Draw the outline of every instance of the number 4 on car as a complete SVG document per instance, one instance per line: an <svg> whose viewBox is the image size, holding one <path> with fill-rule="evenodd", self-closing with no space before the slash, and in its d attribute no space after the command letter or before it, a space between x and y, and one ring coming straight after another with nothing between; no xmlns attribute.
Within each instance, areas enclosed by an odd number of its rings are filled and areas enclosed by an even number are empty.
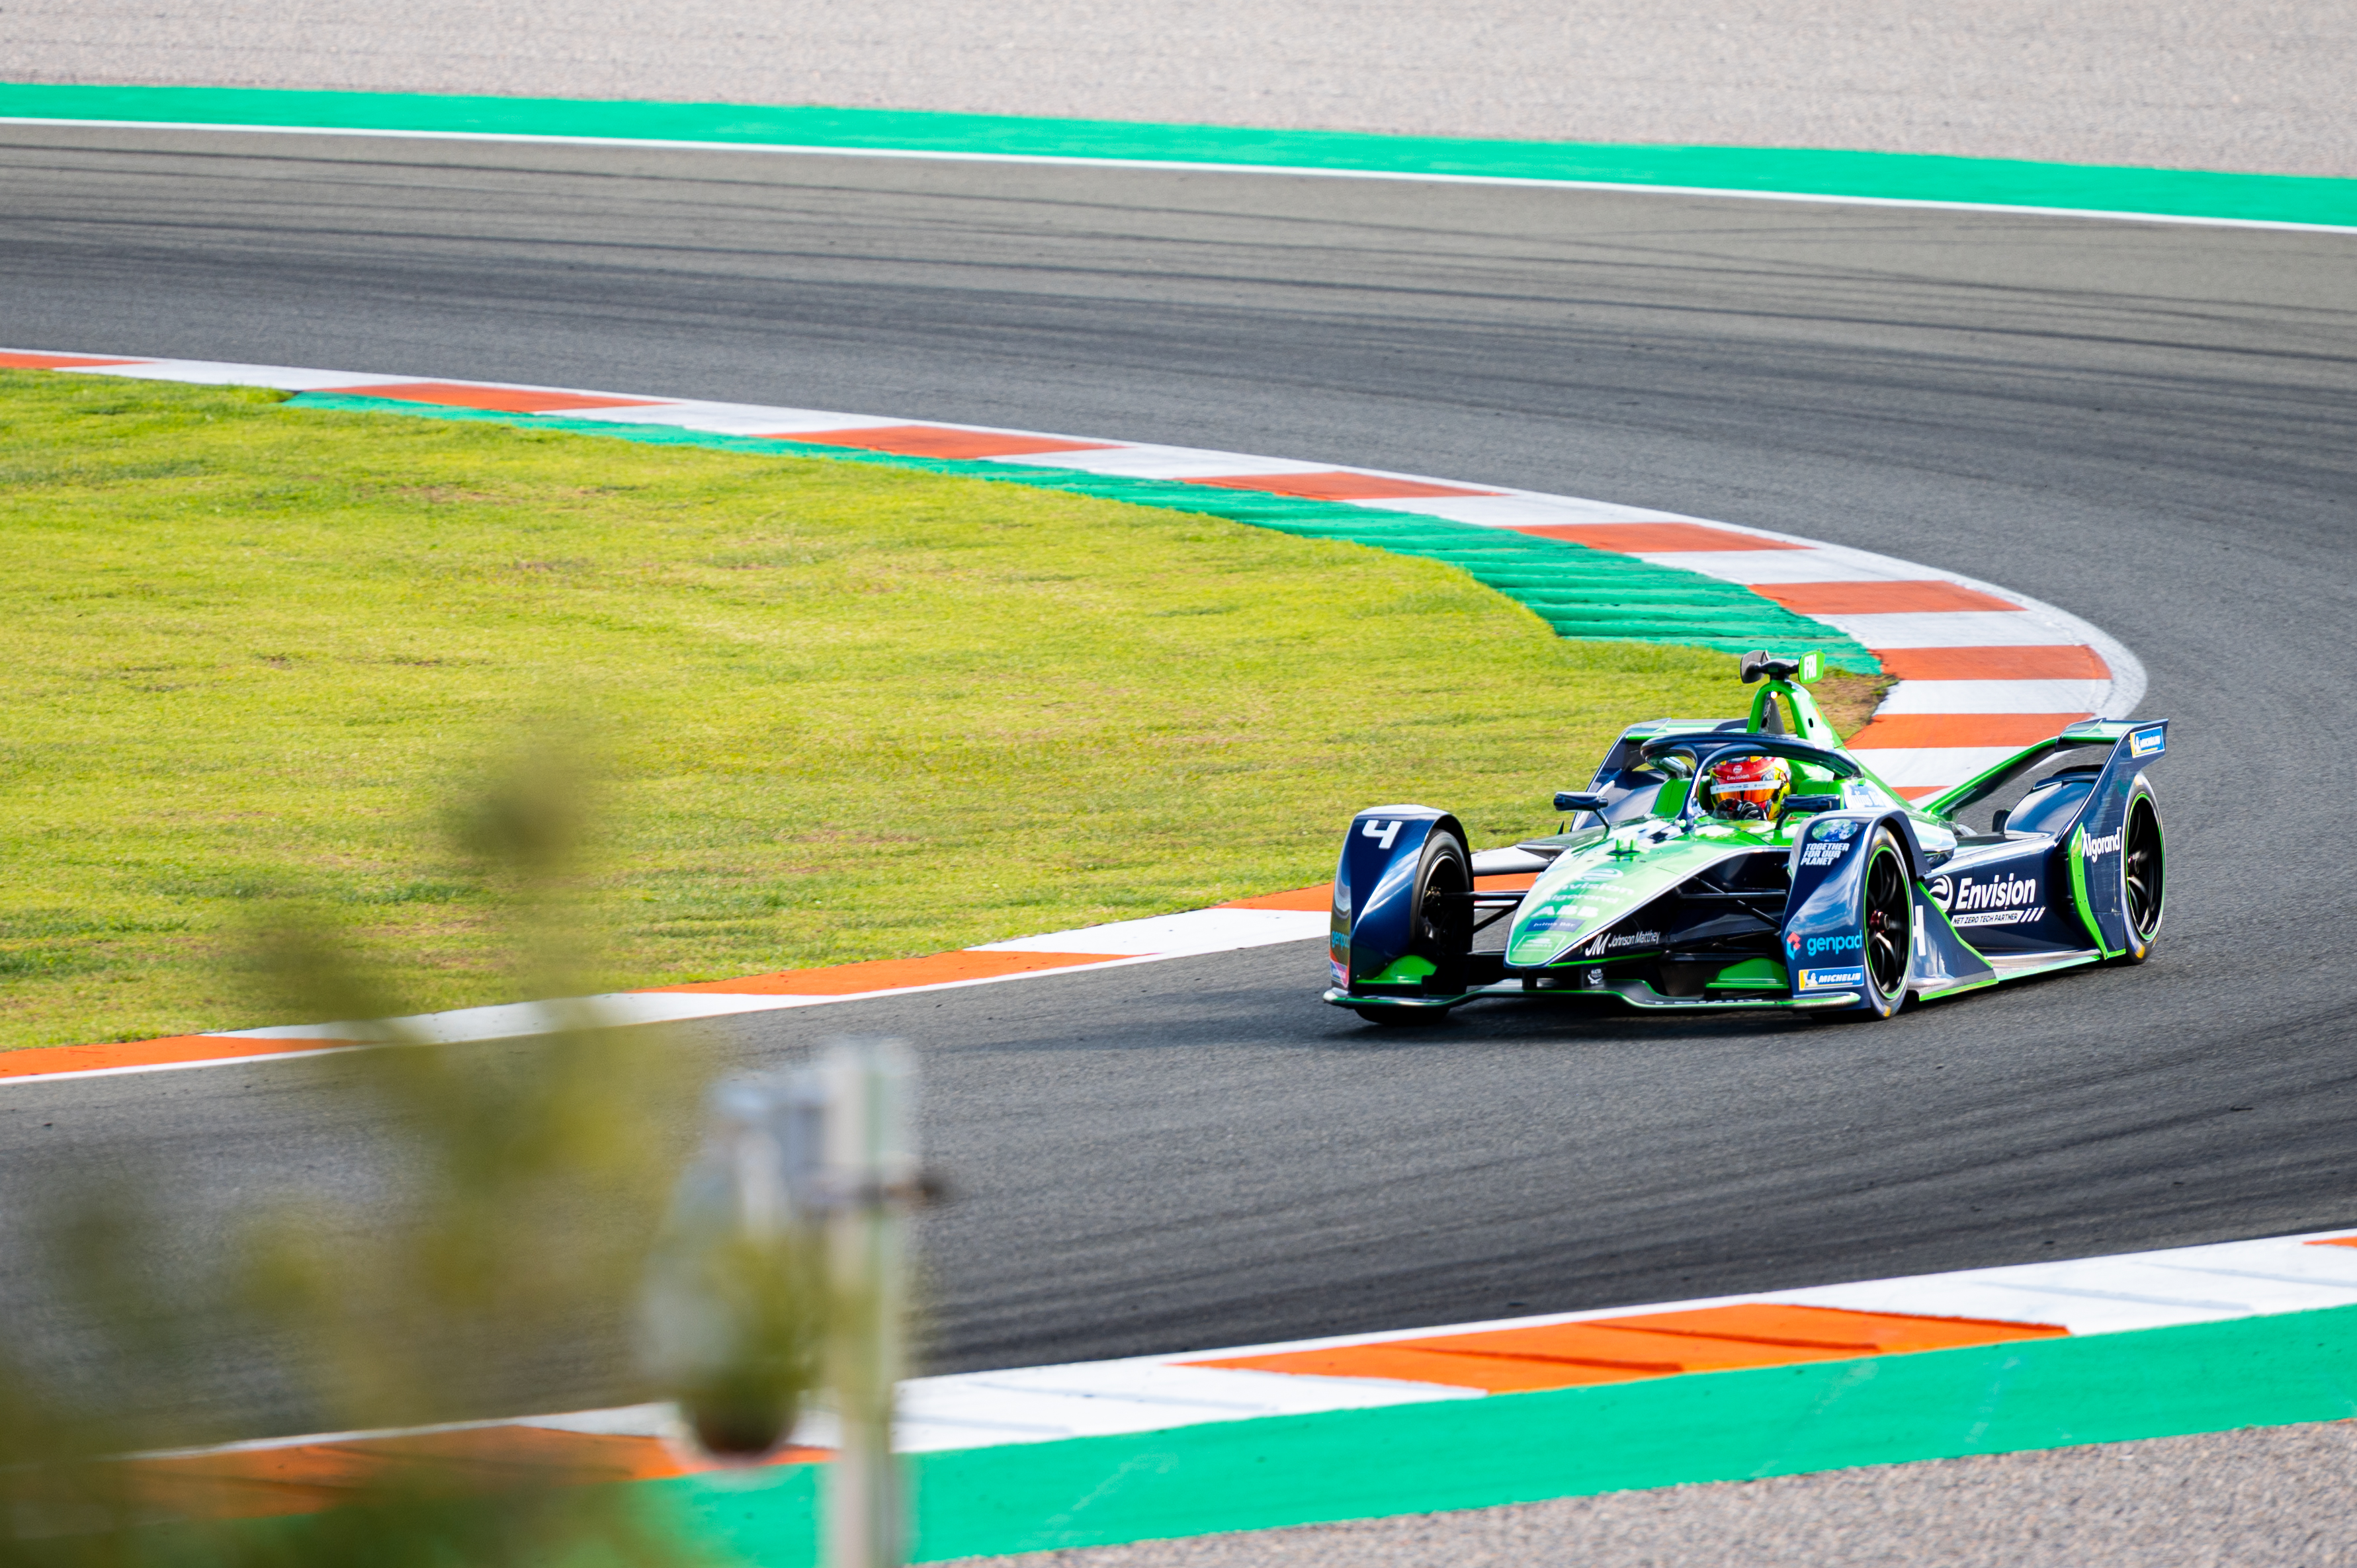
<svg viewBox="0 0 2357 1568"><path fill-rule="evenodd" d="M2168 721L2085 721L2022 750L1973 779L1924 800L1903 800L1842 745L1805 689L1819 675L1815 654L1785 660L1758 651L1741 659L1743 682L1759 685L1748 716L1719 721L1655 720L1629 726L1584 790L1555 795L1567 831L1474 856L1454 815L1417 804L1371 808L1353 819L1335 876L1329 1002L1385 1025L1433 1019L1480 996L1587 996L1652 1010L1780 1008L1884 1018L1906 1004L2075 965L2147 959L2162 926L2166 855L2158 800L2142 767L2165 753ZM1527 891L1479 891L1477 874L1537 874Z"/></svg>

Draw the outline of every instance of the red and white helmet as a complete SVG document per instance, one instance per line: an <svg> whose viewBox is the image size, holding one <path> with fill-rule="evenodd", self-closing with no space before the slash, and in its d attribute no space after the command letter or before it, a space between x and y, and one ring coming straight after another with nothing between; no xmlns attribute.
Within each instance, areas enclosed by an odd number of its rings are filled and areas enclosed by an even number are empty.
<svg viewBox="0 0 2357 1568"><path fill-rule="evenodd" d="M1772 821L1792 789L1792 770L1785 759L1770 755L1748 755L1721 759L1708 768L1704 807L1715 817L1741 821Z"/></svg>

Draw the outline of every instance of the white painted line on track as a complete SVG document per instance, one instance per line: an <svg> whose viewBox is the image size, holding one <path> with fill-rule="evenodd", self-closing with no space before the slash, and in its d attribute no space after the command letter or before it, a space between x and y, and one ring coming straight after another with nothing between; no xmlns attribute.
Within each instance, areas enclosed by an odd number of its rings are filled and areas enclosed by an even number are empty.
<svg viewBox="0 0 2357 1568"><path fill-rule="evenodd" d="M2357 234L2357 226L2062 207L1537 177L1199 161L654 138L605 137L502 132L464 132L259 124L0 116L0 124L366 137L409 140L599 146L943 162L1070 166L1552 189L2090 220L2174 226Z"/></svg>

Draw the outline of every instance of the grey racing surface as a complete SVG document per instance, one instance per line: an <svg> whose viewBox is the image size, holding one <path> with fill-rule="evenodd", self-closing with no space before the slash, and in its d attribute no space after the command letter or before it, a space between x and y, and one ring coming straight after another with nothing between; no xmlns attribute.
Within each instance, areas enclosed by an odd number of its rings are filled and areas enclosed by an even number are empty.
<svg viewBox="0 0 2357 1568"><path fill-rule="evenodd" d="M778 1065L842 1030L903 1033L924 1049L927 1144L958 1197L926 1222L934 1369L1026 1364L1704 1295L2357 1224L2357 1060L2349 995L2357 469L2357 237L1647 195L828 157L0 126L0 336L9 346L253 361L737 399L1195 445L1530 487L1781 529L1968 572L2086 616L2138 653L2152 677L2143 713L2177 721L2156 776L2170 834L2169 922L2150 965L2075 972L1844 1026L1760 1015L1695 1022L1487 1003L1428 1030L1378 1030L1317 1003L1324 954L1311 943L708 1023L686 1036L732 1067ZM0 1088L0 1156L24 1185L90 1163L168 1155L188 1171L179 1245L200 1252L242 1204L304 1185L365 1184L370 1131L324 1109L309 1069L287 1063ZM618 1345L553 1352L534 1397L588 1405L629 1391ZM255 1431L289 1418L227 1349L215 1397ZM1595 759L1561 757L1567 788Z"/></svg>

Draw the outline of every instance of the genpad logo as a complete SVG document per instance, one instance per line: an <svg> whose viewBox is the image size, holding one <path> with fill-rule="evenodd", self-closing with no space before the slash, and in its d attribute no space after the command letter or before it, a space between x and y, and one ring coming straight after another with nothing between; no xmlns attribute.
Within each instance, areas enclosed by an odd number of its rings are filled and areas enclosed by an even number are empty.
<svg viewBox="0 0 2357 1568"><path fill-rule="evenodd" d="M1862 934L1854 932L1834 936L1807 938L1804 946L1805 956L1813 958L1827 952L1861 951L1863 944Z"/></svg>

